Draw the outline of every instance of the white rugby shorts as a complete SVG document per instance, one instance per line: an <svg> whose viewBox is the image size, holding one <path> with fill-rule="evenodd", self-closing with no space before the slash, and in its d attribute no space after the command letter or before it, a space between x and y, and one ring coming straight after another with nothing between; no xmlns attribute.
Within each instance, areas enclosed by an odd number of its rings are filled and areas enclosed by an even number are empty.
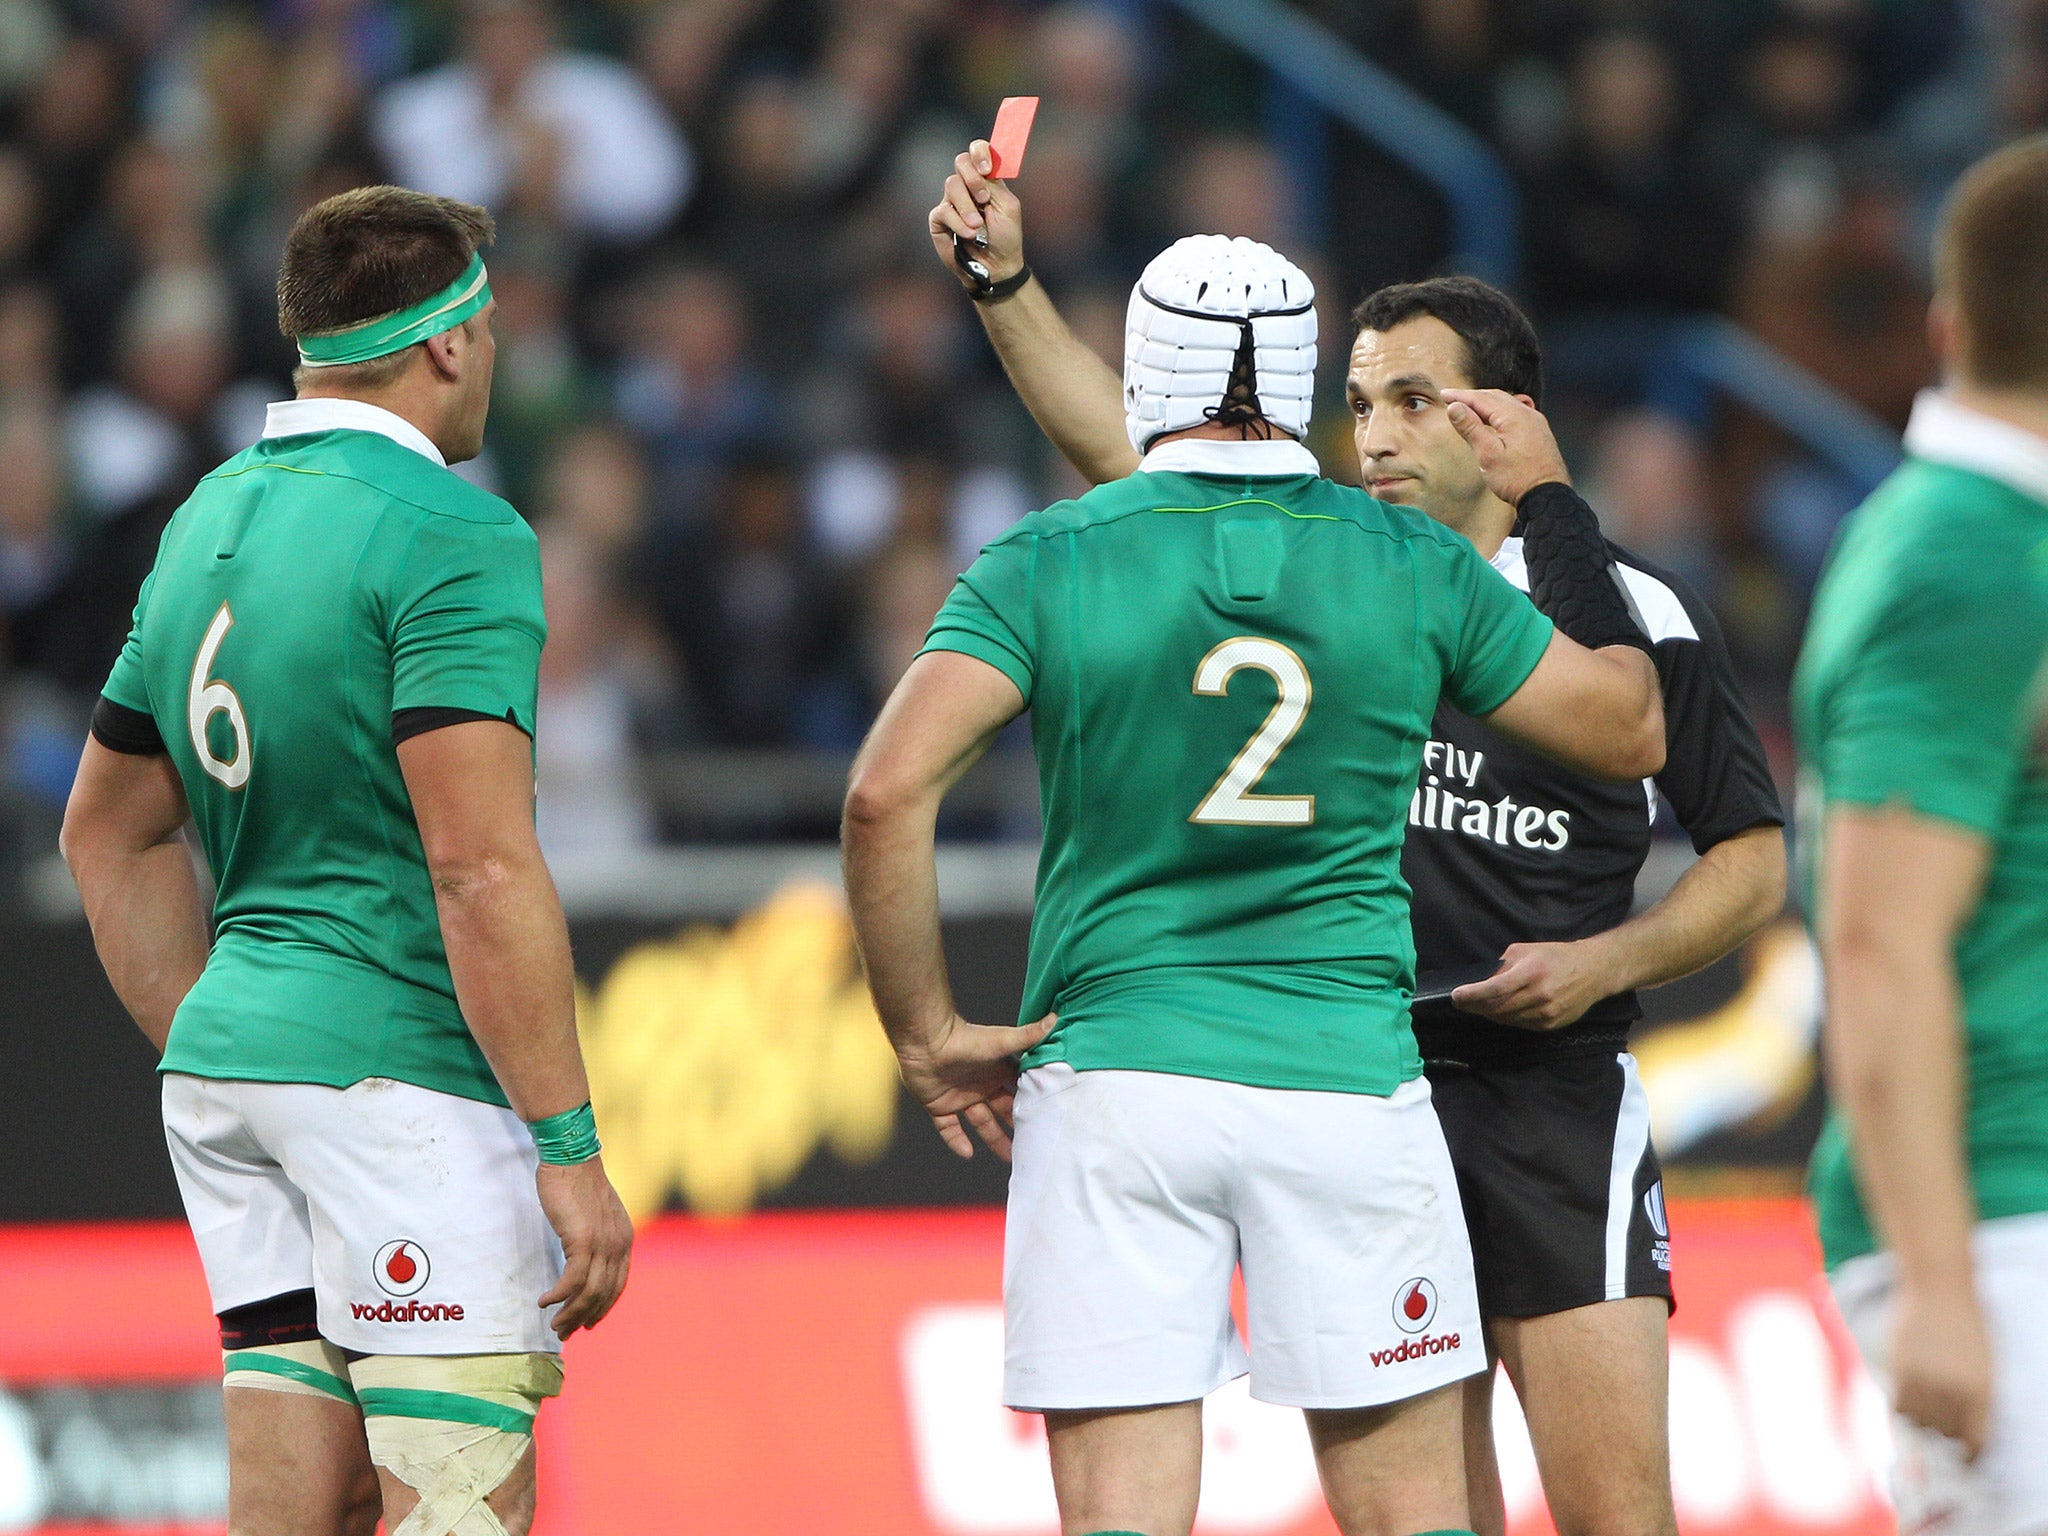
<svg viewBox="0 0 2048 1536"><path fill-rule="evenodd" d="M1248 1370L1255 1398L1302 1408L1357 1408L1410 1398L1487 1368L1472 1263L1453 1167L1423 1078L1388 1096L1271 1089L1160 1072L1076 1070L1057 1062L1027 1071L1019 1087L1005 1245L1006 1404L1026 1411L1128 1407L1198 1399ZM1233 1271L1242 1266L1247 1300L1249 1359L1231 1313Z"/></svg>
<svg viewBox="0 0 2048 1536"><path fill-rule="evenodd" d="M563 1253L535 1193L537 1154L527 1127L508 1109L377 1077L348 1087L219 1080L166 1073L161 1092L167 1143L217 1312L310 1287L315 1292L320 1334L343 1349L390 1356L558 1352L560 1344L537 1301L563 1273Z"/></svg>
<svg viewBox="0 0 2048 1536"><path fill-rule="evenodd" d="M1977 1290L1985 1313L1994 1368L1991 1425L1986 1451L1974 1466L1964 1460L1960 1444L1893 1415L1895 1451L1893 1485L1900 1531L1956 1536L2040 1536L2048 1531L2048 1306L2048 1213L1982 1220L1973 1235ZM1837 1305L1868 1366L1889 1397L1888 1359L1895 1272L1890 1254L1876 1253L1844 1262L1828 1277Z"/></svg>

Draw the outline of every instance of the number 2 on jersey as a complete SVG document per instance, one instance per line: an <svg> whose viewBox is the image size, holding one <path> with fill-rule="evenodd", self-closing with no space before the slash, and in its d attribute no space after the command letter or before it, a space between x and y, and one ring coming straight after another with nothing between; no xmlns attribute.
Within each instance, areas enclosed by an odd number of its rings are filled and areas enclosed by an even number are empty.
<svg viewBox="0 0 2048 1536"><path fill-rule="evenodd" d="M1315 796L1257 794L1250 792L1301 727L1313 697L1312 681L1300 656L1282 643L1258 637L1239 637L1219 643L1204 656L1196 672L1193 690L1198 696L1227 696L1230 678L1243 669L1266 671L1277 684L1278 696L1267 717L1188 818L1191 823L1213 825L1308 826L1315 820Z"/></svg>
<svg viewBox="0 0 2048 1536"><path fill-rule="evenodd" d="M188 722L191 739L203 771L230 789L240 789L249 779L251 751L249 730L240 700L229 684L208 678L218 651L234 620L229 604L224 603L213 618L195 659L188 696ZM208 741L207 726L215 713L226 713L234 738L234 755L226 761L215 755Z"/></svg>

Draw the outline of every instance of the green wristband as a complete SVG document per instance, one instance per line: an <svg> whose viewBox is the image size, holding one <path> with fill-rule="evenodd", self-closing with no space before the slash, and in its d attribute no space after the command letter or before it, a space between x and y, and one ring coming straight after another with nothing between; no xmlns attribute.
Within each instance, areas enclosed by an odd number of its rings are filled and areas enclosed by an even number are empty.
<svg viewBox="0 0 2048 1536"><path fill-rule="evenodd" d="M587 1102L579 1107L528 1124L542 1164L569 1165L583 1163L598 1155L601 1149L591 1104Z"/></svg>

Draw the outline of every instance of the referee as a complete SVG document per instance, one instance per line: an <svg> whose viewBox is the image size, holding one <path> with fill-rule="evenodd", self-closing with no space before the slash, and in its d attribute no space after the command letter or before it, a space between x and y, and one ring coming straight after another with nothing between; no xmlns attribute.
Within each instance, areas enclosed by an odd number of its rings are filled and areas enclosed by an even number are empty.
<svg viewBox="0 0 2048 1536"><path fill-rule="evenodd" d="M1782 908L1785 874L1781 809L1717 627L1702 601L1676 577L1611 546L1616 572L1651 643L1666 698L1668 763L1652 784L1604 784L1558 766L1440 703L1411 813L1404 855L1419 973L1414 1025L1460 1180L1491 1348L1505 1361L1525 1412L1558 1528L1594 1536L1665 1536L1676 1531L1668 1475L1666 1323L1670 1301L1668 1225L1645 1099L1626 1047L1638 989L1686 976L1731 952ZM1413 506L1466 536L1510 580L1528 589L1516 513L1574 495L1541 416L1541 351L1526 318L1504 293L1471 279L1449 278L1383 289L1360 305L1347 389L1366 486L1377 499ZM940 256L954 267L953 235L983 236L991 294L964 278L1005 368L1040 426L1082 473L1098 483L1132 472L1116 379L1070 331L1023 263L1020 204L1007 187L984 176L985 144L960 157L930 226ZM1499 1533L1506 1523L1491 1439L1491 1376L1466 1385L1467 1463L1475 1530ZM1630 918L1660 791L1702 857L1661 902Z"/></svg>

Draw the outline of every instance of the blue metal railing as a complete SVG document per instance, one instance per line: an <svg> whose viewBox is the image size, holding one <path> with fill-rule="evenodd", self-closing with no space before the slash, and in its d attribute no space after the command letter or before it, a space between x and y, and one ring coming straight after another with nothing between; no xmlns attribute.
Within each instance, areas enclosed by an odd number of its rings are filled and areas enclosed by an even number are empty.
<svg viewBox="0 0 2048 1536"><path fill-rule="evenodd" d="M1314 143L1303 121L1307 103L1343 123L1436 187L1449 209L1453 244L1445 265L1512 290L1520 276L1519 194L1501 156L1486 140L1362 55L1356 48L1282 0L1164 0L1265 66L1282 94L1268 125L1301 144ZM1704 316L1675 322L1661 362L1719 389L1773 421L1862 490L1874 488L1903 456L1896 435L1864 409L1724 316ZM1303 225L1315 229L1314 214Z"/></svg>
<svg viewBox="0 0 2048 1536"><path fill-rule="evenodd" d="M1866 495L1902 461L1900 438L1878 418L1734 322L1722 316L1703 316L1675 323L1667 356L1671 366L1682 368L1747 405L1785 430L1818 458L1832 466Z"/></svg>
<svg viewBox="0 0 2048 1536"><path fill-rule="evenodd" d="M1273 74L1437 188L1449 207L1453 246L1448 265L1506 288L1516 285L1520 268L1519 200L1513 181L1499 155L1486 141L1325 28L1279 0L1169 0L1177 8L1262 63Z"/></svg>

